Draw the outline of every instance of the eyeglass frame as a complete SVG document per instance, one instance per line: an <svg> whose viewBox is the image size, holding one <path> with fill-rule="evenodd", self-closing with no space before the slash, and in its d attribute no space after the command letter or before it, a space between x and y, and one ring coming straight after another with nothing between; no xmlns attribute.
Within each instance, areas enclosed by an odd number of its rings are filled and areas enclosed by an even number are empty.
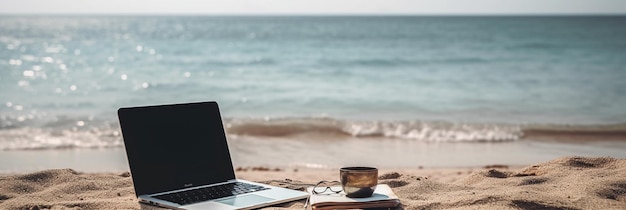
<svg viewBox="0 0 626 210"><path fill-rule="evenodd" d="M312 189L312 193L315 194L321 194L327 191L330 191L334 193L339 193L343 191L343 189L342 189L338 191L331 189L333 188L329 186L325 187L323 191L319 192L315 189L319 187L317 186L324 183L338 183L336 184L341 185L341 182L337 181L328 181L322 180L324 181L319 181Z"/></svg>

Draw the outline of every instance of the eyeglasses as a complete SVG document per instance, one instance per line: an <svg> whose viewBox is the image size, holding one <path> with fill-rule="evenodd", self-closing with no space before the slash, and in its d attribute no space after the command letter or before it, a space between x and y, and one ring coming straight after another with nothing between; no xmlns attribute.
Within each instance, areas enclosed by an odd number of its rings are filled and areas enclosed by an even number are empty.
<svg viewBox="0 0 626 210"><path fill-rule="evenodd" d="M312 189L313 194L319 194L323 193L327 191L330 191L335 193L339 193L343 191L341 185L342 184L338 181L320 181L313 187L313 191Z"/></svg>
<svg viewBox="0 0 626 210"><path fill-rule="evenodd" d="M338 181L320 181L314 186L312 190L312 194L321 194L327 191L330 191L336 194L337 194L343 191L341 185L342 184ZM311 197L308 197L304 205L304 209L306 210L308 206L310 198Z"/></svg>

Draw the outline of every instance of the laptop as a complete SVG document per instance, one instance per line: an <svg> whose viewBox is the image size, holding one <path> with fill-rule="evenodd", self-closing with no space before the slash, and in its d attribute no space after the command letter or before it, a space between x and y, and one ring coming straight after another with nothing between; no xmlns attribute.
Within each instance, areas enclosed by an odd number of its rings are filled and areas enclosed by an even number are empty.
<svg viewBox="0 0 626 210"><path fill-rule="evenodd" d="M236 179L224 129L217 102L199 102L192 103L120 108L118 114L128 161L136 195L140 202L168 208L183 209L252 209L306 198L309 195L305 192L287 189L244 180Z"/></svg>

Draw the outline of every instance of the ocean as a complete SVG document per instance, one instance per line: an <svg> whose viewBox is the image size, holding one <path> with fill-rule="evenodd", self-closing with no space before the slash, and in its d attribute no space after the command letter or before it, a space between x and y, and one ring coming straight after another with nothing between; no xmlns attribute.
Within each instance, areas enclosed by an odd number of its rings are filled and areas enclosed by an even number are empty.
<svg viewBox="0 0 626 210"><path fill-rule="evenodd" d="M428 165L441 166L466 164L487 151L495 151L492 155L472 163L487 163L512 152L559 155L604 155L625 157L626 138L626 16L576 16L526 17L504 16L467 17L409 16L48 16L0 16L0 153L15 160L0 162L0 171L21 170L19 158L25 154L67 154L109 151L123 155L123 145L116 113L119 107L206 101L216 101L220 104L236 165L278 165L321 166L358 163L336 159L354 160L385 147L397 155L387 161L363 160L364 164L405 166ZM458 162L396 161L419 150L420 158L453 156L454 148L463 148ZM537 159L517 156L502 162L523 164ZM579 143L553 145L549 142L562 141L564 136ZM342 156L346 148L356 148L362 151ZM267 149L255 153L250 147Z"/></svg>

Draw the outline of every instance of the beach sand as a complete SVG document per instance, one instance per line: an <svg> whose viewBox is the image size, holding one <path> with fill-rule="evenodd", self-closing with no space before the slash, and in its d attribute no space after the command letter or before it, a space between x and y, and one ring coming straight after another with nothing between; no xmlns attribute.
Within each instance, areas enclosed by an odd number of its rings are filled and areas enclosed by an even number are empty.
<svg viewBox="0 0 626 210"><path fill-rule="evenodd" d="M626 209L626 159L617 159L606 157L562 157L554 160L525 167L511 167L496 165L483 168L429 168L381 169L379 183L389 184L401 199L402 205L399 209ZM51 169L28 174L6 175L0 177L0 209L141 209L159 209L152 206L138 203L133 190L130 174L127 172L118 174L106 173L82 173L69 169ZM333 169L290 169L240 168L237 172L238 178L264 182L273 185L301 190L318 180L337 180L339 170ZM297 201L277 206L269 207L267 209L302 209L304 201Z"/></svg>

